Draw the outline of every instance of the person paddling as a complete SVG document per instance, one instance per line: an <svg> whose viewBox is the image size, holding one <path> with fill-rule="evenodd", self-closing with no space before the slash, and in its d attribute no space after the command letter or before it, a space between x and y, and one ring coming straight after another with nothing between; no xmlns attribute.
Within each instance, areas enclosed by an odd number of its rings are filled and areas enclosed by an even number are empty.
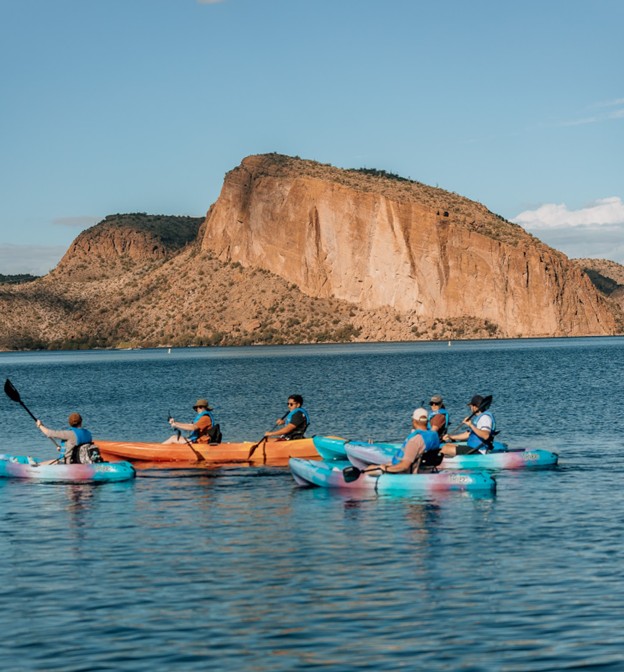
<svg viewBox="0 0 624 672"><path fill-rule="evenodd" d="M68 463L86 463L101 462L102 460L96 447L92 445L92 436L90 431L82 427L82 418L79 413L74 412L69 415L68 422L71 429L65 430L53 430L44 426L40 419L36 419L37 426L43 434L49 438L61 440L62 446L57 449L63 451L57 461Z"/></svg>
<svg viewBox="0 0 624 672"><path fill-rule="evenodd" d="M447 442L442 448L442 454L449 456L454 456L458 454L485 453L493 450L493 442L496 426L494 417L490 411L485 409L487 399L479 395L474 395L468 404L471 410L471 415L463 420L462 424L467 425L467 430L459 434L452 435L447 434L442 438ZM456 443L465 441L466 445L460 445Z"/></svg>
<svg viewBox="0 0 624 672"><path fill-rule="evenodd" d="M183 423L175 421L171 416L169 419L169 425L174 429L190 432L189 436L185 438L178 432L167 439L163 444L180 443L211 443L213 442L220 443L214 440L220 437L215 436L219 425L215 425L213 416L211 412L213 408L209 406L208 400L204 398L199 398L192 407L197 414L191 423Z"/></svg>
<svg viewBox="0 0 624 672"><path fill-rule="evenodd" d="M266 432L264 436L268 441L285 440L290 440L304 438L305 431L310 423L309 413L303 407L303 396L296 394L289 397L287 403L288 407L288 411L283 417L276 420L275 424L280 429Z"/></svg>
<svg viewBox="0 0 624 672"><path fill-rule="evenodd" d="M413 430L406 438L399 453L394 457L392 462L381 465L370 465L363 470L366 472L380 470L385 473L415 473L426 468L432 469L438 466L442 460L440 453L440 440L437 431L427 429L428 413L425 408L417 408L412 415L412 424Z"/></svg>

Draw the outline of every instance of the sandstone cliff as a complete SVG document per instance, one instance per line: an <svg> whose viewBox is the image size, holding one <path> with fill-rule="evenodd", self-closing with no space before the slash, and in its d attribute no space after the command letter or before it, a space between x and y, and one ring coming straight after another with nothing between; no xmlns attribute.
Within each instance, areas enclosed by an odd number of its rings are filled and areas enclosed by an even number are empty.
<svg viewBox="0 0 624 672"><path fill-rule="evenodd" d="M586 273L589 278L599 292L606 297L614 313L616 320L618 333L624 332L624 266L613 261L601 259L587 259L573 259L573 262Z"/></svg>
<svg viewBox="0 0 624 672"><path fill-rule="evenodd" d="M341 299L367 310L388 307L425 321L470 318L486 320L497 327L497 335L512 337L611 334L615 328L614 317L585 274L564 256L512 224L488 211L484 206L451 193L410 181L389 179L277 155L250 156L227 175L219 199L211 208L201 231L201 249L212 251L220 260L239 262L245 267L261 267L297 285L304 293L314 297Z"/></svg>

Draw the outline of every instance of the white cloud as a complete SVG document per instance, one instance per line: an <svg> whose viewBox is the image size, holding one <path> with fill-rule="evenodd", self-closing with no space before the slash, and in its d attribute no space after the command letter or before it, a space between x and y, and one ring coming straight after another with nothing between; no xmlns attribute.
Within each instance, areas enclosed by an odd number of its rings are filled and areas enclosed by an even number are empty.
<svg viewBox="0 0 624 672"><path fill-rule="evenodd" d="M565 229L575 227L586 227L591 228L624 225L624 204L621 198L615 196L597 200L586 207L576 210L571 210L563 203L559 204L549 203L541 206L535 210L525 210L511 220L521 225L528 230L535 231L549 229Z"/></svg>
<svg viewBox="0 0 624 672"><path fill-rule="evenodd" d="M44 275L55 267L67 250L67 247L61 246L26 245L0 244L0 274L8 275L29 273L35 275Z"/></svg>
<svg viewBox="0 0 624 672"><path fill-rule="evenodd" d="M624 204L621 198L616 196L597 200L583 208L571 210L564 204L545 204L534 210L523 211L511 220L538 236L542 241L572 258L587 257L608 259L624 264Z"/></svg>
<svg viewBox="0 0 624 672"><path fill-rule="evenodd" d="M576 126L597 123L624 118L624 98L620 98L609 101L606 101L594 104L589 109L593 111L587 116L560 122L557 126ZM597 113L593 113L597 110Z"/></svg>

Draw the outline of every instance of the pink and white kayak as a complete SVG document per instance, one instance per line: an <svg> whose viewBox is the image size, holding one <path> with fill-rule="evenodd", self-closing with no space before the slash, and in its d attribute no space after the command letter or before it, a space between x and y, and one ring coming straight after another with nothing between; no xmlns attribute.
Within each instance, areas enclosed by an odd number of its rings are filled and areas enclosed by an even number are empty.
<svg viewBox="0 0 624 672"><path fill-rule="evenodd" d="M348 461L336 461L330 462L291 458L288 463L295 482L301 486L313 486L346 490L371 491L381 493L429 493L455 491L496 492L496 481L490 474L483 472L474 472L458 473L450 472L406 474L395 474L381 473L376 475L362 474L354 480L347 481L343 472L345 468L352 467Z"/></svg>
<svg viewBox="0 0 624 672"><path fill-rule="evenodd" d="M30 457L20 456L0 455L0 478L12 478L60 483L89 482L93 483L122 481L135 478L136 474L135 470L131 464L127 462L82 464L53 464L37 461Z"/></svg>
<svg viewBox="0 0 624 672"><path fill-rule="evenodd" d="M452 457L445 456L438 469L511 469L544 468L556 466L558 459L558 455L550 451L541 449L521 449L517 450L494 451L486 453L465 454ZM352 464L360 468L373 464L384 464L392 461L400 449L397 445L378 443L369 443L361 441L352 441L344 443L344 449L349 460Z"/></svg>

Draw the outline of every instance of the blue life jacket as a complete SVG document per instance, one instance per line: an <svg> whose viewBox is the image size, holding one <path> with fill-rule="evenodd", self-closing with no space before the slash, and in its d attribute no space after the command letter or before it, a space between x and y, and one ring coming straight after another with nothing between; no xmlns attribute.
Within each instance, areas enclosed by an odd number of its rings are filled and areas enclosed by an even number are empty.
<svg viewBox="0 0 624 672"><path fill-rule="evenodd" d="M285 438L291 439L298 438L303 438L305 432L310 423L309 413L302 407L298 407L289 412L284 419L284 426L290 424L292 419L297 412L303 413L305 420L305 426L302 428L298 428L294 430L289 434L285 435Z"/></svg>
<svg viewBox="0 0 624 672"><path fill-rule="evenodd" d="M467 445L469 448L480 449L484 448L490 450L492 449L493 438L496 426L494 417L488 410L476 416L472 424L476 425L479 419L484 415L491 417L492 425L489 439L485 440L482 439L471 430L467 440Z"/></svg>
<svg viewBox="0 0 624 672"><path fill-rule="evenodd" d="M429 430L431 430L431 420L435 415L440 414L444 416L445 420L445 426L441 429L445 430L449 427L450 423L450 417L448 412L445 408L441 408L437 411L431 410L428 415L427 428Z"/></svg>
<svg viewBox="0 0 624 672"><path fill-rule="evenodd" d="M197 414L193 420L192 424L196 424L202 417L206 415L210 417L211 422L211 426L214 426L214 419L212 414L209 411L205 410ZM200 437L200 433L198 429L194 429L188 437L191 442L196 442Z"/></svg>
<svg viewBox="0 0 624 672"><path fill-rule="evenodd" d="M422 430L418 429L413 431L408 435L400 448L392 459L392 464L398 464L403 458L405 453L404 452L405 447L410 440L417 435L421 435L425 445L425 452L434 451L438 451L440 448L440 439L438 433L433 430Z"/></svg>
<svg viewBox="0 0 624 672"><path fill-rule="evenodd" d="M82 428L70 428L74 433L76 437L76 446L81 446L79 445L85 444L92 443L92 435L90 431L86 429Z"/></svg>
<svg viewBox="0 0 624 672"><path fill-rule="evenodd" d="M80 445L92 443L92 435L87 429L81 428L70 427L69 429L74 432L76 439L76 446L74 447L79 447ZM61 444L60 457L65 457L65 445L66 441L62 439Z"/></svg>

